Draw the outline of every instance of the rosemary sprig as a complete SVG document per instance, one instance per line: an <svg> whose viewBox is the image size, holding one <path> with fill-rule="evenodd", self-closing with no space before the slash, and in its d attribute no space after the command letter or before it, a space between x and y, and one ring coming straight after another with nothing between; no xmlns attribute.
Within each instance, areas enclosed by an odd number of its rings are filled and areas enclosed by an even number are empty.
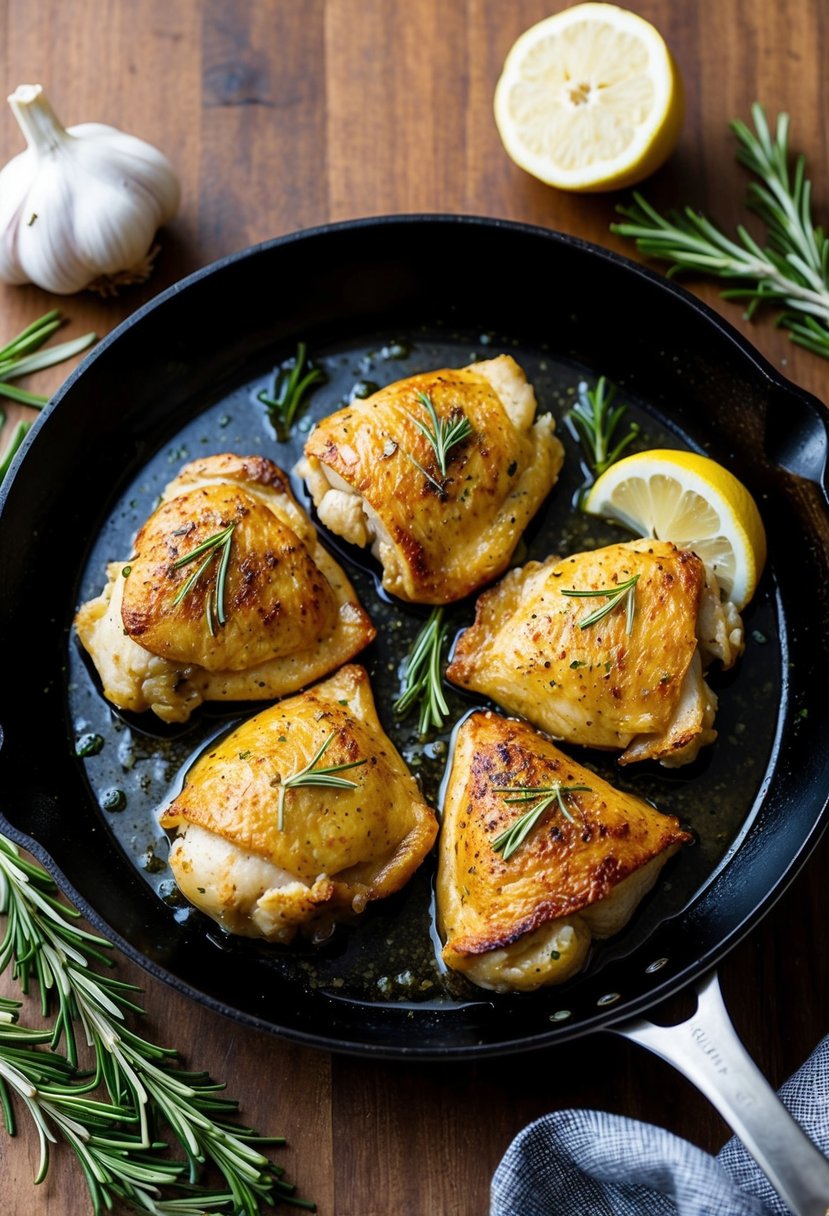
<svg viewBox="0 0 829 1216"><path fill-rule="evenodd" d="M236 526L234 522L199 544L193 551L174 562L171 568L179 569L206 555L194 573L185 581L173 601L174 607L182 602L191 591L216 556L219 555L219 564L215 583L205 602L205 610L208 628L211 636L215 636L215 623L223 627L227 620L225 603L227 577L233 533Z"/></svg>
<svg viewBox="0 0 829 1216"><path fill-rule="evenodd" d="M428 472L426 468L422 465L408 452L403 453L410 462L435 488L443 499L446 493L446 488L445 484L439 481Z"/></svg>
<svg viewBox="0 0 829 1216"><path fill-rule="evenodd" d="M559 592L565 596L583 598L608 597L607 603L592 612L579 623L579 629L585 629L607 616L622 600L626 600L626 633L631 634L634 619L635 607L635 587L641 575L637 574L612 588L589 590L567 589L561 588Z"/></svg>
<svg viewBox="0 0 829 1216"><path fill-rule="evenodd" d="M814 224L811 208L811 183L806 177L806 161L801 154L790 169L788 142L789 116L779 113L773 138L762 107L756 102L751 109L755 132L738 120L730 124L738 142L737 158L757 179L749 182L747 204L766 224L766 245L759 245L742 224L737 227L738 241L729 239L709 220L690 207L661 216L640 194L634 193L634 206L617 208L628 222L611 225L613 231L635 240L639 251L670 263L669 275L685 269L743 283L722 293L724 298L749 300L746 315L750 319L761 304L772 302L784 307L777 323L787 329L793 341L824 357L829 357L829 282L827 272L829 245L822 229Z"/></svg>
<svg viewBox="0 0 829 1216"><path fill-rule="evenodd" d="M17 424L0 458L0 483L4 479L11 465L13 458L22 444L31 426L30 422L20 419Z"/></svg>
<svg viewBox="0 0 829 1216"><path fill-rule="evenodd" d="M284 809L286 790L307 786L311 786L356 789L357 783L337 775L341 772L361 766L366 763L366 758L323 768L316 767L334 738L335 732L331 732L312 759L304 768L279 783L277 814L277 828L282 832L284 825Z"/></svg>
<svg viewBox="0 0 829 1216"><path fill-rule="evenodd" d="M394 704L394 710L401 717L405 716L415 704L419 705L419 735L424 737L432 727L439 730L443 727L445 718L450 712L444 696L441 657L449 626L444 621L444 607L435 607L419 632L405 661L403 683L403 691Z"/></svg>
<svg viewBox="0 0 829 1216"><path fill-rule="evenodd" d="M417 395L419 401L428 413L432 428L408 411L404 411L432 446L441 474L445 477L447 473L447 461L451 449L472 435L472 427L465 415L461 414L454 418L440 419L430 396L420 390ZM408 457L424 472L412 457ZM428 478L438 485L434 478Z"/></svg>
<svg viewBox="0 0 829 1216"><path fill-rule="evenodd" d="M497 836L492 843L493 850L502 853L505 862L515 853L533 829L546 810L555 802L560 811L571 824L576 822L565 804L565 797L577 792L591 792L591 787L583 785L567 786L557 783L551 786L530 788L519 786L495 787L494 792L514 795L505 799L506 804L519 804L538 801L508 828Z"/></svg>
<svg viewBox="0 0 829 1216"><path fill-rule="evenodd" d="M224 1209L236 1216L259 1216L263 1205L280 1201L313 1210L313 1205L296 1198L280 1167L261 1154L258 1146L283 1143L228 1121L238 1104L216 1095L222 1087L205 1074L175 1068L176 1051L151 1044L124 1025L127 1014L143 1012L132 998L138 989L99 972L92 964L110 964L107 942L75 924L79 913L57 900L53 881L42 868L21 858L15 846L0 835L0 911L7 915L6 931L0 944L0 969L13 963L15 976L25 994L33 978L38 983L44 1015L56 1006L52 1031L37 1032L11 1027L15 1014L8 1004L0 1013L0 1095L7 1131L15 1128L10 1093L22 1101L37 1126L41 1149L38 1181L48 1169L48 1146L59 1136L71 1144L84 1172L96 1216L121 1199L134 1211L162 1214ZM93 1074L77 1071L76 1023L95 1054ZM165 1146L155 1130L164 1125L184 1153L184 1161L159 1156ZM198 1180L203 1164L211 1162L224 1178L226 1189L200 1185ZM48 1040L53 1053L64 1041L66 1056L37 1051ZM96 1100L90 1093L102 1083L109 1101Z"/></svg>
<svg viewBox="0 0 829 1216"><path fill-rule="evenodd" d="M595 475L599 476L618 459L639 433L639 424L631 423L626 434L614 443L616 431L627 410L627 406L621 403L613 406L616 390L615 386L609 385L605 377L601 376L592 390L585 381L579 382L577 402L568 413L567 417L582 445Z"/></svg>
<svg viewBox="0 0 829 1216"><path fill-rule="evenodd" d="M266 408L271 422L274 426L278 440L283 443L290 438L291 428L304 397L313 386L326 380L325 373L306 359L306 345L300 341L297 347L297 355L292 359L287 361L275 370L271 392L262 389L256 397Z"/></svg>
<svg viewBox="0 0 829 1216"><path fill-rule="evenodd" d="M47 397L20 389L7 381L41 370L70 358L84 350L96 340L96 335L91 332L80 337L60 344L38 354L34 354L64 322L59 310L52 310L27 327L0 350L0 395L19 403L39 408L47 403Z"/></svg>
<svg viewBox="0 0 829 1216"><path fill-rule="evenodd" d="M175 1185L185 1166L153 1155L161 1145L144 1145L138 1136L123 1130L122 1123L136 1122L133 1110L87 1096L95 1082L84 1081L63 1055L37 1049L50 1038L52 1032L17 1026L17 1002L2 1002L5 1007L0 1032L0 1089L6 1129L13 1136L16 1129L12 1096L26 1109L34 1124L39 1140L40 1159L34 1183L41 1183L49 1170L50 1148L60 1136L72 1148L87 1179L95 1213L110 1207L117 1197L134 1209L155 1212L165 1210L156 1200L160 1198L159 1185Z"/></svg>

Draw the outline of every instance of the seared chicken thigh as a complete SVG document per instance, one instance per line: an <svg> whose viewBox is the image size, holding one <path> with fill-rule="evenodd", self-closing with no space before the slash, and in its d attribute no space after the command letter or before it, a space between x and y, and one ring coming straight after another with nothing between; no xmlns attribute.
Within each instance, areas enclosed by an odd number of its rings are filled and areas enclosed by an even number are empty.
<svg viewBox="0 0 829 1216"><path fill-rule="evenodd" d="M291 693L344 663L373 639L375 631L341 568L320 544L314 527L292 495L285 475L269 459L224 454L189 463L165 489L160 505L138 533L130 562L111 563L104 593L80 607L75 629L101 675L105 696L118 707L139 712L150 708L165 721L184 721L202 700L259 700Z"/></svg>
<svg viewBox="0 0 829 1216"><path fill-rule="evenodd" d="M742 624L732 605L721 605L716 584L695 554L657 540L637 540L558 560L553 558L511 571L498 585L479 598L474 625L461 635L447 674L455 683L488 696L504 709L521 714L553 737L590 747L624 749L621 764L653 757L670 766L689 762L717 736L713 728L716 698L703 679L703 663L715 657L729 667L742 649ZM591 624L587 619L603 607L611 609Z"/></svg>
<svg viewBox="0 0 829 1216"><path fill-rule="evenodd" d="M461 599L505 570L520 536L557 479L564 455L550 414L535 420L535 395L520 366L508 355L460 369L443 369L393 383L364 400L356 400L315 426L296 471L307 481L322 523L352 544L370 546L383 567L383 587L406 601L439 604ZM453 434L459 437L442 454L426 434Z"/></svg>
<svg viewBox="0 0 829 1216"><path fill-rule="evenodd" d="M320 932L363 911L369 901L386 897L404 886L429 851L437 834L436 818L378 720L366 671L352 664L317 686L254 716L202 756L188 773L182 791L161 815L161 825L177 832L169 860L178 885L186 897L230 932L287 944L300 928ZM312 783L314 773L340 782Z"/></svg>
<svg viewBox="0 0 829 1216"><path fill-rule="evenodd" d="M621 792L568 758L529 725L488 712L474 712L463 722L457 734L443 806L437 886L437 911L445 963L480 986L501 991L531 991L545 985L563 982L584 966L592 939L612 936L626 924L642 897L653 885L665 861L689 838L674 817L662 814L634 796ZM533 818L526 835L516 846L517 826L528 813Z"/></svg>

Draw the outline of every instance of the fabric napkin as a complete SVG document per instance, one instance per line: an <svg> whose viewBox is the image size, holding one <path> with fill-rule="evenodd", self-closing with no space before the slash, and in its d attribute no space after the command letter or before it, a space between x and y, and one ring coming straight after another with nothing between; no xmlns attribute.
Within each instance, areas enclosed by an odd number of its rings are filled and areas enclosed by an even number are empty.
<svg viewBox="0 0 829 1216"><path fill-rule="evenodd" d="M597 1111L565 1110L537 1119L514 1138L492 1180L490 1216L787 1216L789 1211L738 1139L732 1137L715 1158L685 1140L653 1125ZM829 1036L825 1037L803 1066L778 1091L782 1102L823 1153L829 1155Z"/></svg>

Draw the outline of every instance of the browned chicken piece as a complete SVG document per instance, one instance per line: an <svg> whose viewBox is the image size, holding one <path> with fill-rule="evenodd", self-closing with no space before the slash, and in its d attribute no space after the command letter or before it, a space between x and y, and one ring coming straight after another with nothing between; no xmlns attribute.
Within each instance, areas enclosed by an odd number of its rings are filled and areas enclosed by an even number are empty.
<svg viewBox="0 0 829 1216"><path fill-rule="evenodd" d="M161 504L137 534L132 559L108 566L108 583L101 595L80 607L74 624L101 677L105 696L119 708L140 712L150 708L166 722L184 721L203 700L264 700L294 692L345 663L373 639L376 632L342 569L319 543L316 530L291 493L286 476L267 458L221 454L190 463L165 489Z"/></svg>
<svg viewBox="0 0 829 1216"><path fill-rule="evenodd" d="M590 747L624 750L619 763L655 758L668 767L691 762L703 746L713 742L716 698L703 679L703 666L713 657L730 667L742 649L742 623L732 605L721 605L717 584L696 555L665 541L637 540L565 558L530 563L513 571L478 600L475 623L460 636L447 674L453 682L487 696L507 710L520 714L555 738ZM611 609L593 624L585 624L591 615L607 605Z"/></svg>
<svg viewBox="0 0 829 1216"><path fill-rule="evenodd" d="M443 806L437 885L437 910L445 963L480 986L498 991L528 991L567 980L584 966L593 938L606 938L620 931L656 880L663 865L689 837L676 818L662 814L637 797L619 791L592 772L573 762L528 724L489 712L474 712L463 722L457 734ZM514 843L522 818L540 808L521 843Z"/></svg>
<svg viewBox="0 0 829 1216"><path fill-rule="evenodd" d="M440 604L459 600L505 571L521 535L557 479L564 455L550 414L535 419L536 397L520 366L508 355L460 369L445 369L419 375L391 384L364 400L355 400L314 427L296 471L307 481L322 523L347 541L362 547L369 545L383 567L383 588L402 599L420 603ZM434 410L438 429L455 427L458 440L445 451L444 468L425 430L436 433Z"/></svg>
<svg viewBox="0 0 829 1216"><path fill-rule="evenodd" d="M179 887L188 899L230 932L288 944L299 930L323 937L337 920L352 919L370 903L400 890L430 851L438 831L435 815L379 722L365 669L349 664L327 680L256 715L211 748L189 771L182 792L161 813L161 826L177 831L169 861ZM336 778L341 784L312 784L313 774Z"/></svg>

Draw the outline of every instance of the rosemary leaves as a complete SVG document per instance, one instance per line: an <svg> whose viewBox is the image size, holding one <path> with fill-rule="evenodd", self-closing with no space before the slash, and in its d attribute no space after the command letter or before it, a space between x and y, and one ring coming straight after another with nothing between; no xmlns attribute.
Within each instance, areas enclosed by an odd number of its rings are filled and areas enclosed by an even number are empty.
<svg viewBox="0 0 829 1216"><path fill-rule="evenodd" d="M125 1203L130 1210L159 1214L232 1210L240 1216L259 1216L264 1207L280 1202L314 1211L314 1205L295 1196L293 1186L283 1180L283 1169L262 1153L261 1147L285 1143L281 1138L259 1136L254 1130L229 1121L238 1104L217 1094L222 1087L205 1074L177 1067L177 1052L153 1044L125 1025L128 1015L141 1015L134 986L98 971L99 964L111 965L108 942L77 925L78 912L60 901L51 877L39 866L23 859L13 844L0 835L0 912L8 918L0 944L0 971L11 966L24 994L35 980L45 1013L53 1012L51 1029L33 1030L17 1025L18 1002L0 1001L0 1098L6 1130L14 1134L14 1104L20 1104L35 1122L41 1153L35 1181L40 1182L49 1170L49 1144L60 1138L72 1148L83 1171L95 1216ZM75 1023L94 1051L94 1072L79 1071ZM168 1157L156 1132L160 1126L184 1154L184 1160ZM217 1186L200 1181L203 1164L210 1163L223 1179ZM93 1096L103 1086L106 1097Z"/></svg>
<svg viewBox="0 0 829 1216"><path fill-rule="evenodd" d="M424 737L431 728L441 729L450 711L443 692L442 653L449 626L444 621L444 607L433 608L425 624L419 632L405 661L402 693L394 703L394 710L401 717L405 717L413 706L419 705L419 734Z"/></svg>
<svg viewBox="0 0 829 1216"><path fill-rule="evenodd" d="M512 795L504 799L507 804L535 803L508 828L497 836L492 843L493 850L501 853L506 862L523 843L544 814L553 803L569 822L576 823L565 802L566 797L578 792L591 792L591 787L583 785L565 786L558 782L550 786L532 788L519 786L495 787L495 793Z"/></svg>
<svg viewBox="0 0 829 1216"><path fill-rule="evenodd" d="M81 352L96 340L96 333L90 333L40 352L41 347L64 322L59 310L51 310L27 327L0 350L0 396L40 410L49 398L19 388L8 381L41 370L68 359ZM30 421L21 418L17 423L0 456L0 483L5 476L31 425ZM5 416L0 410L0 428L5 424Z"/></svg>
<svg viewBox="0 0 829 1216"><path fill-rule="evenodd" d="M333 740L335 732L331 732L312 759L303 769L279 782L279 788L277 810L277 827L280 832L284 829L284 815L285 795L288 790L303 787L326 787L356 789L358 784L337 774L366 764L366 759L358 760L321 768L317 766Z"/></svg>
<svg viewBox="0 0 829 1216"><path fill-rule="evenodd" d="M418 400L427 412L431 426L408 411L407 415L431 445L440 472L443 477L447 475L449 452L456 446L471 436L473 432L470 422L462 413L443 420L439 417L431 397L422 391L417 393ZM445 487L426 471L414 457L406 453L411 463L421 471L440 493L444 493Z"/></svg>
<svg viewBox="0 0 829 1216"><path fill-rule="evenodd" d="M585 598L607 597L607 602L592 612L579 623L579 628L583 630L598 622L614 610L624 600L626 613L626 633L631 634L634 618L635 606L634 591L641 574L637 574L611 588L584 590L560 588L560 593L568 597Z"/></svg>
<svg viewBox="0 0 829 1216"><path fill-rule="evenodd" d="M741 121L732 121L731 128L738 141L737 159L755 176L748 186L747 204L766 225L766 244L762 247L741 224L735 241L727 237L715 224L690 206L661 215L637 192L632 206L617 207L625 222L611 225L612 231L634 240L640 252L669 263L668 275L687 269L738 284L722 292L723 298L748 300L746 315L751 318L759 306L769 302L783 307L777 322L788 331L792 341L824 357L829 357L829 244L822 228L814 224L811 208L811 184L806 175L806 160L801 154L790 168L788 141L789 119L785 112L778 115L775 134L771 134L762 105L752 106L753 131Z"/></svg>
<svg viewBox="0 0 829 1216"><path fill-rule="evenodd" d="M20 419L17 424L0 458L0 483L4 479L18 450L22 444L30 428L31 422Z"/></svg>
<svg viewBox="0 0 829 1216"><path fill-rule="evenodd" d="M257 394L257 400L265 406L280 443L289 440L294 421L305 397L313 386L326 381L325 373L306 359L306 345L300 341L297 347L296 357L275 369L271 391L263 390Z"/></svg>
<svg viewBox="0 0 829 1216"><path fill-rule="evenodd" d="M225 600L227 579L233 533L236 525L233 523L199 544L193 551L173 562L173 569L179 569L197 560L204 555L204 560L182 585L173 602L175 607L182 602L193 589L215 558L219 559L217 574L212 588L205 599L205 614L210 635L215 637L215 625L224 626L227 621Z"/></svg>
<svg viewBox="0 0 829 1216"><path fill-rule="evenodd" d="M632 423L624 435L616 440L616 432L627 411L627 406L623 404L613 405L616 392L615 386L609 385L605 377L601 376L592 390L585 381L579 382L577 402L568 413L567 418L581 443L594 475L599 476L618 459L639 433L639 425Z"/></svg>
<svg viewBox="0 0 829 1216"><path fill-rule="evenodd" d="M63 318L59 310L54 309L45 314L22 331L0 350L0 395L19 403L39 408L46 404L48 398L18 388L10 384L10 380L39 371L68 359L81 352L96 341L96 334L91 332L36 354L49 338L63 323Z"/></svg>

